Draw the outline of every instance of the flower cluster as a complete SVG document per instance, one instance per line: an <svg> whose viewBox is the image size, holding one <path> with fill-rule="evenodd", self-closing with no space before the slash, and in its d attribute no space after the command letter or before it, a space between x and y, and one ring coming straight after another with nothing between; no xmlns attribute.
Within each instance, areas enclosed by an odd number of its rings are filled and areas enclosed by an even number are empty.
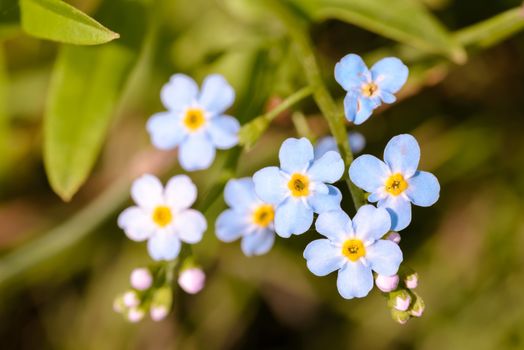
<svg viewBox="0 0 524 350"><path fill-rule="evenodd" d="M418 169L421 149L413 136L405 134L393 137L385 147L384 162L371 155L361 155L350 164L346 164L339 153L335 139L329 136L319 140L315 147L307 138L287 138L278 150L280 165L262 168L249 177L228 180L224 190L224 199L228 207L218 217L214 226L217 238L225 243L241 239L241 250L247 257L269 253L277 236L285 238L306 233L314 225L315 230L324 237L310 242L303 252L307 267L314 275L324 276L337 271L337 290L344 299L361 298L369 294L375 284L387 297L393 318L400 323L421 315L424 308L423 300L412 290L417 286L418 276L412 271L400 266L403 260L398 231L405 229L411 222L411 205L429 207L438 200L440 187L435 175ZM133 183L130 193L136 205L124 210L118 218L118 224L131 240L146 241L150 257L159 263L158 267L136 269L131 276L131 289L116 299L114 308L132 322L139 321L148 310L155 321L166 317L172 302L171 284L179 260L183 260L179 269L178 282L181 288L192 294L199 292L205 284L205 274L194 262L195 258L187 245L198 243L207 229L207 221L201 212L191 208L197 197L197 188L187 175L177 175L171 178L164 187L158 178L147 173ZM235 92L221 75L210 75L204 80L201 92L193 79L177 73L162 89L161 99L168 111L153 115L146 125L153 144L160 149L179 148L179 164L187 171L209 168L215 156L215 149L229 149L238 143L239 122L234 118L223 114L234 102ZM395 95L407 80L408 69L399 59L390 57L380 60L369 71L359 55L349 54L335 66L335 78L347 92L344 102L346 118L357 125L366 121L380 104L395 102ZM369 204L360 206L352 220L341 208L342 192L334 185L341 179L348 180L366 192ZM362 134L352 131L347 140L353 153L361 153L366 141ZM350 191L359 191L351 185Z"/></svg>

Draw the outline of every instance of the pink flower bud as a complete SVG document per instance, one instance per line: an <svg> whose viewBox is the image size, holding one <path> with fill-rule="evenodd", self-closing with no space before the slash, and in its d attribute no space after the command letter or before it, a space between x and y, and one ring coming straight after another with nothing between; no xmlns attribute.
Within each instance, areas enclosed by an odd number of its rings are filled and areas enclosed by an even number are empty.
<svg viewBox="0 0 524 350"><path fill-rule="evenodd" d="M156 322L163 320L168 314L168 309L162 306L155 306L157 307L152 307L150 310L150 315L152 320Z"/></svg>
<svg viewBox="0 0 524 350"><path fill-rule="evenodd" d="M404 281L407 288L411 289L415 289L418 285L418 275L417 273L413 273L410 275L406 276L405 281Z"/></svg>
<svg viewBox="0 0 524 350"><path fill-rule="evenodd" d="M397 244L401 241L401 237L399 233L395 232L391 232L387 235L386 239L392 241Z"/></svg>
<svg viewBox="0 0 524 350"><path fill-rule="evenodd" d="M183 270L180 274L178 279L178 283L182 289L186 292L190 294L195 294L202 290L205 284L205 279L206 277L204 272L199 268L188 268L190 269Z"/></svg>
<svg viewBox="0 0 524 350"><path fill-rule="evenodd" d="M398 275L388 276L378 274L375 281L377 287L382 291L387 293L392 291L396 289L398 285L399 281L399 277Z"/></svg>
<svg viewBox="0 0 524 350"><path fill-rule="evenodd" d="M142 320L144 316L144 312L142 310L135 308L131 308L133 309L130 309L127 315L127 319L131 322L134 323L138 322Z"/></svg>
<svg viewBox="0 0 524 350"><path fill-rule="evenodd" d="M147 289L151 287L153 280L152 276L148 269L146 268L138 268L133 270L130 276L130 282L132 287L138 290L142 291Z"/></svg>
<svg viewBox="0 0 524 350"><path fill-rule="evenodd" d="M139 300L137 295L136 292L132 291L127 291L123 296L123 303L126 307L131 308L138 306L140 304L140 300Z"/></svg>
<svg viewBox="0 0 524 350"><path fill-rule="evenodd" d="M408 310L409 306L411 303L411 297L406 293L401 294L403 295L398 295L395 300L395 303L394 308L400 311L404 311Z"/></svg>

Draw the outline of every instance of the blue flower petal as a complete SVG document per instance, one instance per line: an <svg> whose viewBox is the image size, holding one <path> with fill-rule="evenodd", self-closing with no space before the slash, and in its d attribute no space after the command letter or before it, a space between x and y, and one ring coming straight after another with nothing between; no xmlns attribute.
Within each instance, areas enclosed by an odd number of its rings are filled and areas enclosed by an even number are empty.
<svg viewBox="0 0 524 350"><path fill-rule="evenodd" d="M440 187L438 180L434 175L428 172L421 171L417 171L413 177L408 180L408 187L406 191L406 195L411 199L412 203L418 206L427 207L433 205L437 201L439 197Z"/></svg>
<svg viewBox="0 0 524 350"><path fill-rule="evenodd" d="M353 54L348 54L341 59L335 66L335 72L334 72L336 81L347 91L354 89L359 89L363 83L367 82L370 75L366 65L360 56Z"/></svg>
<svg viewBox="0 0 524 350"><path fill-rule="evenodd" d="M198 87L193 79L183 74L175 74L170 78L169 82L164 85L161 91L161 99L164 106L171 111L181 112L189 105L193 104L196 100L198 93Z"/></svg>
<svg viewBox="0 0 524 350"><path fill-rule="evenodd" d="M189 135L185 142L180 145L179 158L180 165L187 171L195 171L209 168L215 157L215 148L208 136L203 133L197 133L195 134Z"/></svg>
<svg viewBox="0 0 524 350"><path fill-rule="evenodd" d="M333 242L341 244L345 242L349 235L353 233L353 229L352 222L348 215L340 209L338 210L321 213L318 217L315 224L316 229L319 233L323 235Z"/></svg>
<svg viewBox="0 0 524 350"><path fill-rule="evenodd" d="M283 203L277 207L275 215L275 230L278 235L284 238L288 238L293 234L298 235L304 233L311 227L313 220L313 210L305 205L302 201L293 198L289 198Z"/></svg>
<svg viewBox="0 0 524 350"><path fill-rule="evenodd" d="M383 102L389 104L394 103L396 100L396 96L388 92L384 91L380 91L380 97Z"/></svg>
<svg viewBox="0 0 524 350"><path fill-rule="evenodd" d="M351 164L349 171L349 175L352 182L357 186L368 192L375 192L378 188L383 187L386 180L389 174L389 170L385 163L373 156L369 155L362 155L355 159Z"/></svg>
<svg viewBox="0 0 524 350"><path fill-rule="evenodd" d="M413 176L418 166L420 158L420 148L416 139L411 135L407 134L403 134L394 137L387 143L384 153L384 159L393 173L399 173L403 175L405 179Z"/></svg>
<svg viewBox="0 0 524 350"><path fill-rule="evenodd" d="M255 187L255 191L257 195L262 201L275 205L277 205L285 199L289 191L286 187L286 179L282 175L278 167L266 167L256 172L253 176L253 180Z"/></svg>
<svg viewBox="0 0 524 350"><path fill-rule="evenodd" d="M370 265L371 269L381 275L390 276L396 274L403 259L402 251L396 243L388 240L379 240L366 248L366 258Z"/></svg>
<svg viewBox="0 0 524 350"><path fill-rule="evenodd" d="M305 249L303 255L307 262L308 269L316 276L324 276L341 268L345 261L340 248L335 246L327 239L320 239L310 242Z"/></svg>
<svg viewBox="0 0 524 350"><path fill-rule="evenodd" d="M229 209L227 209L220 214L217 219L215 223L215 227L216 235L221 241L227 242L231 242L239 238L248 232L249 228L249 224L246 218L247 212L240 212Z"/></svg>
<svg viewBox="0 0 524 350"><path fill-rule="evenodd" d="M162 184L159 179L155 176L150 174L144 174L133 182L131 188L131 196L135 202L139 206L143 208L152 209L164 202L164 189Z"/></svg>
<svg viewBox="0 0 524 350"><path fill-rule="evenodd" d="M248 211L250 207L259 201L259 200L255 192L255 186L253 180L249 177L238 179L232 179L228 181L225 187L224 192L224 197L225 201L230 207L238 209L240 211Z"/></svg>
<svg viewBox="0 0 524 350"><path fill-rule="evenodd" d="M182 126L181 126L179 118L173 112L162 112L153 115L148 121L146 125L146 128L150 135L152 144L157 148L163 150L169 150L175 148L186 137L186 133Z"/></svg>
<svg viewBox="0 0 524 350"><path fill-rule="evenodd" d="M357 92L353 91L349 91L346 95L343 102L344 104L344 111L346 119L350 122L356 123L355 122L358 113L360 109L360 101L359 103L360 96ZM371 114L371 110L368 117L368 119Z"/></svg>
<svg viewBox="0 0 524 350"><path fill-rule="evenodd" d="M353 227L357 237L367 243L373 242L381 238L391 229L391 220L390 215L386 209L381 208L377 208L372 205L365 205L359 208L353 220Z"/></svg>
<svg viewBox="0 0 524 350"><path fill-rule="evenodd" d="M360 260L355 262L348 262L339 270L337 280L337 288L341 296L346 299L351 299L357 297L359 298L364 297L369 293L373 286L373 275L370 267L366 267Z"/></svg>
<svg viewBox="0 0 524 350"><path fill-rule="evenodd" d="M147 239L155 232L156 228L150 216L144 209L134 206L124 210L118 217L118 226L123 229L127 237L134 241L142 241Z"/></svg>
<svg viewBox="0 0 524 350"><path fill-rule="evenodd" d="M390 215L391 219L391 231L399 231L404 229L410 224L411 220L411 205L410 201L400 196L395 197L393 196L387 196L386 198L378 202L378 207L382 207L387 209Z"/></svg>
<svg viewBox="0 0 524 350"><path fill-rule="evenodd" d="M314 158L315 160L320 158L326 153L329 151L333 151L338 152L338 148L335 139L331 136L327 136L322 138L317 141L314 147Z"/></svg>
<svg viewBox="0 0 524 350"><path fill-rule="evenodd" d="M233 117L229 116L220 116L211 119L208 131L212 141L216 148L221 149L228 149L238 144L238 133L240 126L238 120Z"/></svg>
<svg viewBox="0 0 524 350"><path fill-rule="evenodd" d="M333 183L337 181L341 178L344 173L345 167L344 162L341 157L339 153L334 151L329 151L320 158L316 160L311 166L307 172L311 179L311 180L316 181L327 183Z"/></svg>
<svg viewBox="0 0 524 350"><path fill-rule="evenodd" d="M279 156L281 169L290 174L297 172L303 172L309 167L310 163L314 158L313 146L309 140L305 138L298 139L294 138L287 138L282 144L279 151Z"/></svg>
<svg viewBox="0 0 524 350"><path fill-rule="evenodd" d="M378 107L381 103L377 103L377 99L371 98L362 97L358 99L357 112L353 121L355 125L359 125L365 122L372 114L374 109ZM347 102L344 100L344 104Z"/></svg>
<svg viewBox="0 0 524 350"><path fill-rule="evenodd" d="M308 204L313 208L314 212L319 214L325 212L340 209L340 204L342 199L342 195L340 191L336 187L331 185L327 185L328 191L330 191L326 194L319 193L315 193L309 196L307 200Z"/></svg>
<svg viewBox="0 0 524 350"><path fill-rule="evenodd" d="M174 227L180 239L184 242L193 244L198 242L201 240L204 233L207 229L207 222L203 214L196 210L192 209L188 209L183 211L176 213L174 217Z"/></svg>
<svg viewBox="0 0 524 350"><path fill-rule="evenodd" d="M371 69L372 79L378 85L381 90L384 90L390 93L396 93L405 83L407 79L409 71L407 66L402 63L398 58L392 57L387 57L375 63Z"/></svg>
<svg viewBox="0 0 524 350"><path fill-rule="evenodd" d="M149 239L148 244L148 252L152 259L157 261L164 260L171 260L175 259L178 255L181 247L181 243L178 237L173 233L162 230Z"/></svg>
<svg viewBox="0 0 524 350"><path fill-rule="evenodd" d="M360 153L364 148L366 144L366 140L364 136L361 133L357 132L350 132L348 136L349 142L350 147L353 153Z"/></svg>
<svg viewBox="0 0 524 350"><path fill-rule="evenodd" d="M235 97L235 92L234 90L223 76L218 74L213 74L206 77L202 85L201 93L199 99L199 104L203 106L207 111L216 115L221 114L229 108L233 104Z"/></svg>
<svg viewBox="0 0 524 350"><path fill-rule="evenodd" d="M258 231L247 235L243 237L241 244L241 248L243 252L246 256L261 255L267 253L272 247L274 243L275 239L275 235L273 231L269 230L260 230Z"/></svg>

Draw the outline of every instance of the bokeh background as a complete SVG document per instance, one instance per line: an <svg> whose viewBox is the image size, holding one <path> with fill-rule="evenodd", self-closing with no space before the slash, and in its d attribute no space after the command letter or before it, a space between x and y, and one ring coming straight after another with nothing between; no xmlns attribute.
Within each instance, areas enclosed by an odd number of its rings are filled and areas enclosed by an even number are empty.
<svg viewBox="0 0 524 350"><path fill-rule="evenodd" d="M17 1L1 0L0 5L0 322L1 349L358 349L524 349L524 109L524 10L517 0L348 0L280 1L218 0L81 0L67 1L122 36L111 43L90 47L76 47L30 36L19 25L20 11ZM249 176L260 167L276 163L279 143L287 137L305 133L317 138L330 132L311 96L279 115L252 149L221 152L211 169L190 174L199 187L198 208L204 210L211 227L194 251L209 277L206 288L195 297L176 291L174 311L165 321L129 324L111 309L114 296L127 288L131 269L151 263L144 245L129 241L115 224L118 213L129 204L129 183L139 174L152 171L165 179L180 172L175 153L153 150L144 127L148 116L162 110L158 93L171 74L182 71L200 81L211 72L223 73L235 88L238 96L231 111L243 124L264 113L307 84L300 56L295 49L293 30L301 30L311 41L325 82L341 109L343 92L333 78L334 63L350 51L362 55L369 64L389 54L401 57L410 68L410 78L395 104L379 109L369 121L357 128L367 139L366 153L380 156L389 138L400 133L413 133L422 147L421 169L436 173L442 187L440 202L430 208L414 208L412 224L401 233L405 262L420 273L419 292L427 304L425 315L402 326L391 320L385 300L376 289L365 299L345 301L337 293L334 274L320 279L307 271L302 254L305 245L318 236L313 232L286 240L277 239L274 249L263 257L245 258L237 244L218 243L213 230L214 219L225 208L220 189L229 177ZM50 186L46 172L55 170L44 162L49 135L49 106L55 104L70 110L67 134L85 128L101 135L92 148L94 166L86 182L69 202L63 202ZM51 87L59 71L73 72L86 79L69 82L71 90L92 86L81 104L56 96ZM291 27L277 10L281 5L305 27ZM292 112L301 112L309 129L292 121ZM100 56L99 51L107 48L124 54ZM353 216L354 209L347 195L343 207ZM83 167L72 160L69 175ZM109 82L90 73L102 71ZM108 116L101 123L95 116Z"/></svg>

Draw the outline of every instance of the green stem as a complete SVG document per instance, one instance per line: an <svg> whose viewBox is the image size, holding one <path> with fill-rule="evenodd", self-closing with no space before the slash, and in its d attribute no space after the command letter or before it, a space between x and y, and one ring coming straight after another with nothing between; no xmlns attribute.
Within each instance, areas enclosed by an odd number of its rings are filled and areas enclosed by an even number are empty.
<svg viewBox="0 0 524 350"><path fill-rule="evenodd" d="M313 90L313 96L319 108L326 119L346 165L346 170L348 169L353 160L353 155L349 146L344 120L339 113L335 102L324 84L314 52L307 33L307 29L304 22L299 18L280 0L266 0L267 5L282 22L293 40L298 55L301 59L306 78ZM354 185L349 179L346 171L344 175L356 209L366 203L364 192Z"/></svg>
<svg viewBox="0 0 524 350"><path fill-rule="evenodd" d="M287 98L274 108L263 116L266 120L271 121L277 116L284 111L303 99L307 97L313 93L313 90L311 86L307 86L302 88Z"/></svg>

